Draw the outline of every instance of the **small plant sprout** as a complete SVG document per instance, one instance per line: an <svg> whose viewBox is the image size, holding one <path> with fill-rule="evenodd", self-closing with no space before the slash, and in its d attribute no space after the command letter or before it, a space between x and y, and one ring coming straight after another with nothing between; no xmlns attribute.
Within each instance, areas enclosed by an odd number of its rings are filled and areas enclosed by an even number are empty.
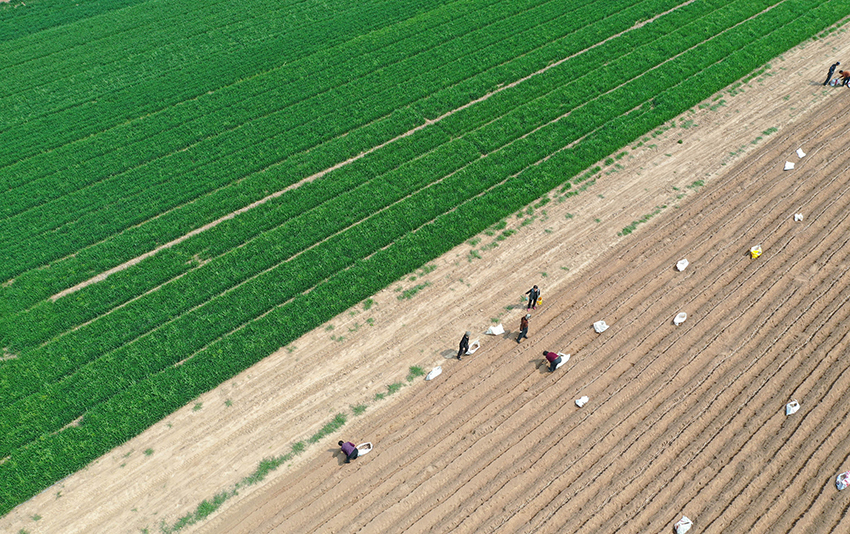
<svg viewBox="0 0 850 534"><path fill-rule="evenodd" d="M425 375L424 371L421 367L415 366L411 366L409 369L409 373L407 377L407 382L411 382L417 377Z"/></svg>

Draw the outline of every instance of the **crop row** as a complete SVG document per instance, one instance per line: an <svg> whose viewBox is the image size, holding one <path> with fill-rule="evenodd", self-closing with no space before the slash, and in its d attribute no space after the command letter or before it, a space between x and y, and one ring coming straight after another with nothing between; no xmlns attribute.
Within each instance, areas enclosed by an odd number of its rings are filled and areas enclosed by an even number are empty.
<svg viewBox="0 0 850 534"><path fill-rule="evenodd" d="M88 2L81 4L75 0L61 0L48 3L35 2L29 5L24 9L14 4L0 7L0 43L20 39L26 36L52 28L73 23L77 21L143 2L143 0L103 0Z"/></svg>
<svg viewBox="0 0 850 534"><path fill-rule="evenodd" d="M604 122L612 116L626 112L676 82L688 66L700 69L708 67L750 40L768 32L742 26L724 37L719 37L667 64L672 68L650 73L593 103L571 116L482 159L423 191L310 250L285 265L262 274L235 292L213 301L169 324L166 328L100 359L58 384L52 385L36 397L31 397L3 411L3 432L12 446L25 442L41 433L55 429L82 413L90 403L102 400L150 374L190 356L211 340L294 297L297 292L316 283L391 242L396 238L505 180L512 175L563 146L563 140L582 136L599 124L588 125L594 120ZM791 11L779 8L772 11L759 21L771 29L795 18ZM268 295L267 287L281 288L281 295ZM39 406L45 412L36 415Z"/></svg>
<svg viewBox="0 0 850 534"><path fill-rule="evenodd" d="M84 76L89 80L88 72L99 71L103 74L102 68L110 63L123 62L147 52L158 45L168 47L175 42L180 42L188 36L185 32L193 27L179 27L180 19L198 20L204 16L209 8L223 12L220 20L207 19L207 27L194 33L204 33L216 25L220 27L232 21L233 16L226 11L227 0L213 0L208 7L194 6L179 2L166 5L156 0L134 3L117 10L107 10L97 15L69 22L44 34L29 36L12 43L0 43L0 53L9 58L0 69L0 74L18 80L22 92L33 94L62 78L70 84ZM21 111L21 105L26 103L18 93L8 93L0 97L0 105L5 110ZM61 101L62 92L52 95L36 94L35 102ZM26 117L15 115L2 117L4 127L20 122ZM40 108L27 105L35 113L28 118L33 118L52 112L52 107ZM171 40L161 33L164 27L174 27ZM135 36L140 33L151 35L151 41L138 41ZM80 34L90 36L89 40L82 39ZM108 34L103 31L104 26L110 29ZM101 90L105 84L95 87Z"/></svg>
<svg viewBox="0 0 850 534"><path fill-rule="evenodd" d="M210 65L210 57L241 56L248 76L267 70L269 65L251 73L250 68L256 59L266 59L259 44L280 49L279 59L292 61L398 23L446 2L428 0L411 9L395 8L383 9L373 0L357 5L349 4L330 11L317 2L299 2L275 3L264 0L245 6L226 0L215 0L210 4L151 2L111 13L64 28L62 34L50 36L44 48L51 51L46 55L38 48L26 50L8 46L12 64L3 68L4 75L20 79L24 90L34 92L32 101L26 102L13 93L0 96L0 106L12 110L24 104L38 114L34 118L109 95L135 85L148 83L152 76L167 75L181 66L204 76L203 65ZM327 41L309 35L311 30L323 33ZM79 33L93 37L89 42L79 42ZM34 44L49 37L36 35L29 39ZM284 22L272 27L264 16ZM13 116L2 119L13 124L20 120ZM137 69L132 76L125 76L127 68ZM240 48L256 53L242 55Z"/></svg>
<svg viewBox="0 0 850 534"><path fill-rule="evenodd" d="M620 58L607 67L627 77L639 75L645 68L646 63L636 63L637 58L654 57L654 65L663 61L671 50L656 42L657 38L668 34L670 29L679 28L690 41L681 41L676 34L671 34L662 41L679 41L679 51L691 46L695 39L701 40L692 29L680 29L697 15L726 4L718 0L709 8L672 14L663 24L646 26L628 37L628 45L633 49L644 43L654 43L650 50L638 49L629 53L613 40L557 68L563 76L553 77L545 84L537 84L533 91L517 92L534 101L531 106L520 106L516 111L528 119L532 117L534 106L549 111L547 115L538 113L534 120L515 125L503 119L487 126L507 130L498 126L502 121L513 125L513 137L502 140L504 144L572 108L564 103L564 93L581 94L584 98L572 98L576 106L607 90L607 85L592 81L599 76L592 70L609 52ZM138 294L139 286L131 281L127 290L119 290L121 284L111 283L108 298L102 302L82 295L73 299L62 299L56 303L43 303L31 312L10 317L6 329L17 350L40 343L66 329L89 320L106 311L114 304L116 291L126 294L125 301ZM353 174L346 178L347 170L343 169L319 182L318 186L286 196L288 207L284 220L296 213L304 212L343 190L363 182L365 176L353 167ZM247 235L227 236L214 230L207 234L206 242L192 248L184 246L187 258L203 251L205 258L211 258L215 253L206 248L218 242L217 249L222 252L247 240ZM475 107L488 109L487 122L505 113L505 103L497 96ZM177 304L151 306L146 304L144 298L134 304L138 306L155 307L167 318L176 313ZM562 103L554 107L535 100L535 95L545 94L555 88L559 89L556 93L548 95L545 100ZM196 306L200 301L186 298L191 293L187 290L181 292L183 299L174 300L185 306ZM339 229L337 225L333 225L315 238L320 240ZM711 20L699 19L701 28L714 28L717 23ZM431 150L432 144L417 142L418 150ZM749 15L728 8L738 14L732 22ZM253 231L269 231L268 223ZM213 263L204 267L213 271L220 269ZM455 128L451 135L460 136L465 133ZM514 98L508 102L514 107L521 103ZM242 224L243 229L250 230L254 223ZM130 332L128 327L116 327L111 329ZM485 115L476 110L476 119L481 120ZM260 270L266 267L251 262L255 269ZM271 221L270 215L263 215L264 221ZM93 291L105 296L95 285ZM472 130L471 121L463 121L468 127ZM275 207L277 218L282 216L279 209ZM459 114L470 112L474 108L468 108ZM488 153L498 147L489 147ZM507 116L512 120L514 111Z"/></svg>
<svg viewBox="0 0 850 534"><path fill-rule="evenodd" d="M156 49L148 54L150 63L140 66L129 64L113 65L110 71L100 74L92 72L93 79L89 81L74 79L74 83L55 81L61 86L51 89L49 85L39 89L38 93L46 93L43 98L59 98L54 104L30 97L21 106L37 109L57 109L46 116L31 118L25 123L7 128L14 142L0 153L0 164L6 165L46 150L52 149L127 121L143 117L205 94L218 88L251 79L292 61L307 57L323 48L345 43L349 35L365 35L386 26L388 30L396 23L405 19L409 12L402 5L374 3L347 12L333 13L332 17L318 24L289 27L284 25L271 31L260 32L254 41L241 43L213 33L200 35L197 50L178 48L172 56L161 57ZM330 72L326 64L318 61L313 63L315 71ZM141 71L144 75L125 76L128 71ZM18 141L27 135L34 141L28 144ZM211 39L216 45L204 48L203 43ZM288 85L299 78L287 77L283 80ZM315 59L328 56L326 52L320 52ZM261 19L253 21L262 30ZM146 36L142 33L134 38L145 40ZM50 136L39 134L49 128ZM432 4L439 0L427 0L424 5ZM415 25L405 24L405 28L415 29ZM391 32L384 31L381 36L391 36ZM289 68L281 71L288 75Z"/></svg>
<svg viewBox="0 0 850 534"><path fill-rule="evenodd" d="M2 186L8 188L70 168L78 168L83 175L101 167L101 174L114 174L168 152L182 148L215 132L227 130L251 118L264 115L305 98L353 80L371 71L396 61L407 51L418 52L439 43L440 36L450 37L445 27L458 17L457 7L450 5L429 12L427 18L415 17L369 32L341 45L321 49L274 68L266 68L265 72L213 90L138 119L106 129L91 137L30 158L19 159L11 169L14 174L5 178ZM471 8L484 9L494 4L475 3L465 15L476 21L480 16ZM166 133L178 126L182 127L174 139ZM348 68L344 75L334 67L345 63ZM460 29L475 28L464 22ZM437 41L430 38L431 34L437 35ZM168 145L176 140L181 144Z"/></svg>
<svg viewBox="0 0 850 534"><path fill-rule="evenodd" d="M279 175L281 170L285 170L287 166L291 169L292 165L285 161L279 168L273 170L273 172L268 172L255 175L256 181L263 181L251 192L254 196L247 200L251 201L255 200L271 187L273 191L276 187L273 186L275 176ZM150 230L146 228L134 229L129 232L133 236L126 241L132 241L134 245L132 250L138 250L142 247L150 247L149 243L152 243L151 235L156 235L160 241L168 241L164 237L164 232L159 231L155 228ZM196 214L200 211L206 211L203 209L198 209L192 206L192 216L183 218L191 221L196 225L200 225L217 216L222 215L228 211L233 204L228 201L225 206L221 208L215 213L210 215L210 219L198 220ZM107 268L121 262L116 260L110 265L107 264L106 259L112 259L110 255L105 255L101 253L93 253L88 256L95 258L98 267L106 265ZM187 226L183 225L173 225L170 231L172 232L170 236L176 237L187 231ZM172 219L160 217L153 225L161 227L172 224ZM243 191L251 186L254 182L247 180L240 183L236 188ZM246 198L237 191L235 195L231 189L226 197L231 198L238 197L241 198ZM313 160L305 159L307 163L314 163L320 158L309 158ZM340 143L348 143L351 141L347 137L340 140ZM78 273L92 271L88 269L84 270L77 269ZM71 280L66 276L57 277L57 279ZM128 257L114 259L123 261L130 258ZM33 247L30 247L26 254L31 254ZM126 247L115 247L115 249L125 250ZM71 248L68 252L75 251ZM150 248L142 248L142 250L146 250ZM124 235L118 239L124 238ZM79 253L77 258L80 258ZM147 235L141 235L147 233Z"/></svg>
<svg viewBox="0 0 850 534"><path fill-rule="evenodd" d="M248 43L258 39L263 21L256 18L260 12L272 18L289 17L295 20L308 17L321 20L332 15L321 6L304 2L274 3L263 0L243 6L242 10L234 9L236 4L227 0L214 0L207 4L146 2L124 10L85 20L60 32L51 32L47 49L27 47L28 42L18 43L22 48L8 46L11 63L4 64L0 73L16 80L22 92L36 92L44 88L49 94L41 94L29 105L37 114L29 118L46 115L62 108L82 103L84 99L69 99L75 92L55 90L65 84L82 84L76 91L86 91L85 96L90 98L121 87L113 83L136 84L152 74L152 60L160 67L168 65L179 50L192 51L185 58L194 63L200 53L214 52L210 48L230 42L241 32ZM115 74L124 65L139 69L134 76L117 80ZM0 110L22 100L14 94L5 94L0 99ZM6 126L20 121L22 116L4 117ZM79 41L80 33L87 33L94 38L89 41ZM30 40L37 42L45 40L47 36L36 36ZM341 11L363 11L349 7ZM89 83L102 82L90 88ZM57 46L57 41L69 46Z"/></svg>
<svg viewBox="0 0 850 534"><path fill-rule="evenodd" d="M795 24L780 27L766 38L756 41L709 67L696 77L681 76L687 83L659 93L656 107L645 106L587 138L573 150L559 152L555 157L503 183L489 194L478 196L414 232L408 234L391 246L337 274L300 300L277 308L270 313L201 351L183 365L169 368L144 381L136 383L107 402L90 410L79 427L71 427L40 439L14 452L0 467L0 500L3 504L2 513L54 481L79 469L98 455L137 434L160 418L257 361L281 344L294 339L301 331L321 323L399 277L476 233L562 182L565 175L571 175L681 112L775 55L847 14L848 7L833 2L809 9Z"/></svg>
<svg viewBox="0 0 850 534"><path fill-rule="evenodd" d="M238 106L227 106L223 114L202 112L203 120L189 122L193 117L187 114L180 117L187 125L179 127L182 132L206 132L209 137L149 164L116 174L103 181L105 163L107 173L121 171L108 162L95 160L85 165L91 172L84 174L78 166L48 178L31 181L7 194L9 200L5 204L5 215L13 215L30 207L75 191L95 181L94 186L12 220L7 223L32 234L72 220L80 214L102 209L103 204L126 198L157 185L156 179L151 184L150 177L167 176L170 181L188 173L201 173L205 162L251 150L266 156L266 163L273 158L282 159L296 150L312 146L384 115L397 107L396 100L406 95L393 88L414 78L417 85L427 89L426 83L413 67L428 71L443 65L448 60L468 56L500 39L504 29L486 27L494 21L470 17L470 27L459 23L456 30L461 36L446 43L430 42L436 47L426 48L427 54L419 54L416 48L409 54L388 54L386 60L367 76L330 89L319 87L312 91L316 94L306 99L301 98L303 90L293 84L287 94L276 91L275 99L266 94L244 101L244 95L234 92L211 102L232 104L237 97L242 101ZM545 13L529 9L519 20L508 16L496 25L514 25L518 31L539 25L539 19L546 19ZM291 147L277 137L288 134L299 127L309 135L290 135L301 142L301 147ZM135 126L144 133L160 130L151 119ZM343 67L329 84L350 77L351 73ZM522 11L534 0L511 3L511 10ZM169 134L170 141L183 143L187 136ZM550 16L558 16L556 5L549 3ZM339 119L340 110L347 110L345 120ZM139 148L139 153L150 154L151 150ZM32 220L37 218L42 223L33 227ZM9 239L18 240L21 236L9 235ZM177 121L178 117L169 117L168 121ZM8 232L0 230L5 239ZM234 126L222 132L229 124ZM146 143L156 142L146 138Z"/></svg>
<svg viewBox="0 0 850 534"><path fill-rule="evenodd" d="M53 211L40 209L28 218L10 220L17 228L27 228L27 232L38 231L43 224L66 221L75 216L82 210L94 211L102 207L94 202L108 202L132 195L141 188L150 186L149 176L181 174L193 169L185 163L190 160L196 166L225 152L231 153L251 147L254 151L278 158L285 157L288 151L277 148L281 143L275 139L267 141L268 149L252 147L258 138L266 138L279 132L287 132L296 127L307 128L314 138L328 129L331 123L336 136L345 132L355 120L362 123L391 109L403 92L392 87L408 81L414 66L429 70L443 64L445 55L452 56L461 52L466 55L474 53L476 48L470 43L480 36L491 42L504 32L489 27L487 31L468 34L446 50L449 45L440 45L443 51L428 58L412 57L381 71L367 80L361 80L321 95L315 99L305 100L265 116L261 106L260 117L237 129L209 139L173 156L183 157L176 162L172 156L158 161L153 167L149 166L113 177L89 190L73 196L73 205L66 201L53 204ZM73 176L57 175L46 182L41 180L32 183L14 192L7 204L8 214L32 204L71 191L100 176L97 172L81 176L75 166ZM369 110L370 116L357 112L344 124L333 124L333 114L346 105ZM428 83L419 76L410 85L421 87L420 92L428 90ZM256 112L256 106L245 104L242 119L246 119ZM535 24L540 14L529 11L525 24ZM214 116L205 121L210 125L218 125L220 117ZM370 95L367 99L357 100L362 91ZM32 219L37 218L45 223L33 226ZM8 239L17 241L21 236L9 235ZM92 162L93 169L98 169L97 162ZM523 26L516 20L513 27Z"/></svg>

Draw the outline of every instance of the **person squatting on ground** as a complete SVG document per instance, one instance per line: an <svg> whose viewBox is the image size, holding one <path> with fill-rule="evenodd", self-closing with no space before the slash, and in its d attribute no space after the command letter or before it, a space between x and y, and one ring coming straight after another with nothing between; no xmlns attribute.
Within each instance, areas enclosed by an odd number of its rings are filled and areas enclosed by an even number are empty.
<svg viewBox="0 0 850 534"><path fill-rule="evenodd" d="M529 320L532 314L527 314L521 319L520 328L520 332L516 340L519 344L523 338L528 338L527 334L529 326L528 320Z"/></svg>
<svg viewBox="0 0 850 534"><path fill-rule="evenodd" d="M351 459L356 459L358 456L358 450L355 445L351 442L347 442L339 441L338 444L341 448L342 452L346 455L345 463L350 463Z"/></svg>
<svg viewBox="0 0 850 534"><path fill-rule="evenodd" d="M461 360L462 355L468 351L469 347L469 337L472 333L470 331L466 331L459 344L459 350L457 356L457 360Z"/></svg>
<svg viewBox="0 0 850 534"><path fill-rule="evenodd" d="M829 69L827 78L823 85L825 86L828 85L832 78L834 72L837 66L840 65L840 62L835 62L837 63L832 64Z"/></svg>
<svg viewBox="0 0 850 534"><path fill-rule="evenodd" d="M848 82L850 82L850 71L846 71L842 70L843 71L839 71L839 77L841 78L841 82L840 85L848 85Z"/></svg>
<svg viewBox="0 0 850 534"><path fill-rule="evenodd" d="M550 372L554 372L559 364L561 363L562 359L557 353L546 351L544 351L543 354L550 365L549 370Z"/></svg>
<svg viewBox="0 0 850 534"><path fill-rule="evenodd" d="M536 309L536 305L541 293L537 285L534 285L530 290L526 292L529 296L527 309Z"/></svg>

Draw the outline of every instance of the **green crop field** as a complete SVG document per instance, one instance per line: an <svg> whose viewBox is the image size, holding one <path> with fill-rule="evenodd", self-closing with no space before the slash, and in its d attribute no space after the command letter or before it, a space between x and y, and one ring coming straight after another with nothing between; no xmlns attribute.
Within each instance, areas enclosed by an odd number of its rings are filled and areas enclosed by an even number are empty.
<svg viewBox="0 0 850 534"><path fill-rule="evenodd" d="M85 3L66 0L14 1L0 6L0 69L5 86L0 98L0 418L0 515L146 429L151 424L384 287L577 176L602 159L850 14L848 0L364 0L331 4L314 0L95 0ZM54 299L59 293L151 251L157 251L96 283Z"/></svg>

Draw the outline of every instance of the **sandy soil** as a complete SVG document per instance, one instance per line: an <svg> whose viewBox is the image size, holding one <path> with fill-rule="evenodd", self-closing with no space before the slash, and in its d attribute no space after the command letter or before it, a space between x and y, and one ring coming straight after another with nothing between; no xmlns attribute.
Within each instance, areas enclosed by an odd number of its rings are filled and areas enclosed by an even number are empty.
<svg viewBox="0 0 850 534"><path fill-rule="evenodd" d="M281 455L352 405L367 404L366 412L272 473L261 483L242 489L206 520L184 532L522 531L599 532L605 526L625 532L669 531L682 513L693 519L699 532L832 531L847 513L849 495L834 490L834 475L850 468L850 405L843 393L850 383L846 357L850 289L847 285L850 144L838 115L850 101L848 89L821 87L827 65L850 55L843 32L784 54L764 76L708 102L602 171L581 195L537 209L532 225L510 220L517 233L490 249L493 237L460 246L433 262L435 271L397 283L375 296L373 308L358 307L283 349L1 518L0 530L11 532L156 532L253 472L263 458ZM532 313L530 339L517 346L512 337L525 310L520 296L535 282L544 290L544 304ZM403 382L411 365L445 370L435 382L417 380L383 401L372 400L391 383ZM335 445L338 439L375 442L376 452L343 466ZM483 341L482 349L460 363L452 359L461 333L468 329ZM553 375L543 370L542 350L570 351L573 359ZM616 235L632 222L658 210L658 214L624 238ZM509 332L498 338L481 335L496 318ZM787 419L781 410L794 397L802 409ZM408 301L398 290L429 283ZM600 336L590 324L602 318L612 327ZM760 242L764 256L751 261L746 250ZM676 273L674 263L687 256L692 266ZM681 327L671 324L679 310L690 316ZM572 400L586 394L591 401L579 410ZM795 171L782 172L785 160L796 162ZM808 154L802 161L793 153L800 145Z"/></svg>

